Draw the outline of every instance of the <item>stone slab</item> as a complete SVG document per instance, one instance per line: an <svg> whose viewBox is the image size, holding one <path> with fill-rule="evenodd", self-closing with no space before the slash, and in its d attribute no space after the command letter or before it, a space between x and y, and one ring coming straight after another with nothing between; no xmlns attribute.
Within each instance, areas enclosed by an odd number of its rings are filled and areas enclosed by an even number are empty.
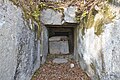
<svg viewBox="0 0 120 80"><path fill-rule="evenodd" d="M67 36L56 36L49 38L49 41L67 41L68 40Z"/></svg>
<svg viewBox="0 0 120 80"><path fill-rule="evenodd" d="M65 39L62 37L53 37L49 39L49 48L50 54L68 54L69 52L69 47L68 40L64 41L64 39L62 42L62 38Z"/></svg>
<svg viewBox="0 0 120 80"><path fill-rule="evenodd" d="M61 12L50 9L44 9L41 14L42 15L41 18L42 23L49 25L61 25L65 23L77 23L76 20L75 16L76 18L77 7L73 6L70 6L62 9L64 9L64 12L63 13ZM52 0L50 1L54 1L58 2L58 0Z"/></svg>
<svg viewBox="0 0 120 80"><path fill-rule="evenodd" d="M15 6L10 0L0 0L0 80L31 80L32 74L39 68L40 64L40 46L37 45L41 43L36 41L35 40L35 33L29 29L26 22L24 21L22 13L23 12L20 8Z"/></svg>
<svg viewBox="0 0 120 80"><path fill-rule="evenodd" d="M41 19L42 23L47 24L60 25L62 24L62 13L60 13L57 11L55 11L51 9L47 9L43 10L41 14L42 14Z"/></svg>
<svg viewBox="0 0 120 80"><path fill-rule="evenodd" d="M62 63L67 63L69 61L67 59L61 58L55 58L53 61L53 63L61 64Z"/></svg>

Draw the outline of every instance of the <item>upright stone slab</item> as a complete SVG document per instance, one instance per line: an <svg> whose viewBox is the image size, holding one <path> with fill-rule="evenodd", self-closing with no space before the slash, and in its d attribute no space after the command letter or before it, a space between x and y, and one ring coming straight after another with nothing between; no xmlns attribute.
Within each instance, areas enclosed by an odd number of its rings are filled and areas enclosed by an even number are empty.
<svg viewBox="0 0 120 80"><path fill-rule="evenodd" d="M90 76L92 80L120 80L120 11L120 7L116 7L111 6L110 8L112 9L111 11L117 14L116 15L116 16L112 22L108 24L103 25L103 32L99 35L97 35L93 32L95 32L95 28L93 27L90 28L85 30L85 34L83 36L82 31L80 28L75 29L75 32L77 32L75 38L75 54L76 58L80 64L81 68L85 71L86 71L89 76ZM100 16L96 15L95 18L95 20L100 19L102 15Z"/></svg>
<svg viewBox="0 0 120 80"><path fill-rule="evenodd" d="M39 42L35 40L35 33L29 29L27 24L26 23L23 18L22 11L19 7L16 7L13 3L8 0L0 0L0 80L30 80L32 76L32 75L35 71L35 70L39 68L40 64L40 55L37 50L41 48L37 45L41 43Z"/></svg>
<svg viewBox="0 0 120 80"><path fill-rule="evenodd" d="M57 36L49 38L49 48L50 54L68 54L69 52L69 47L68 40L66 36Z"/></svg>
<svg viewBox="0 0 120 80"><path fill-rule="evenodd" d="M41 63L43 64L46 60L46 59L48 52L48 32L47 28L43 25L42 24L43 31L42 29L41 36L41 45L42 45L41 49L42 53L40 53L40 55L42 59L40 60L42 60Z"/></svg>

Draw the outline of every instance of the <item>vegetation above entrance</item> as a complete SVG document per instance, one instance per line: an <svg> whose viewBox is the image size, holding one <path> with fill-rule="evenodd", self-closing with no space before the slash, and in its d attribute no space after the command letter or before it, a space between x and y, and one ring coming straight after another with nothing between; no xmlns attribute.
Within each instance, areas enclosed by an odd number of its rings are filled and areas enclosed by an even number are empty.
<svg viewBox="0 0 120 80"><path fill-rule="evenodd" d="M34 25L38 26L37 27L38 38L39 40L41 29L42 31L40 20L40 16L42 16L41 13L42 10L47 8L51 8L55 10L63 12L64 8L64 7L73 6L77 6L78 8L78 10L76 14L76 21L77 19L78 23L81 23L81 29L83 33L84 36L84 30L93 26L93 22L96 30L95 34L99 35L102 31L102 27L101 26L108 21L104 20L102 20L102 19L98 21L96 22L98 23L94 23L94 18L96 14L100 12L104 14L107 20L108 18L109 20L108 22L114 17L110 14L108 5L107 6L107 2L112 2L112 0L62 0L59 2L55 2L47 0L11 0L15 5L19 7L23 10L23 14L26 21L31 23L33 25L30 28L30 29L35 30L35 26Z"/></svg>

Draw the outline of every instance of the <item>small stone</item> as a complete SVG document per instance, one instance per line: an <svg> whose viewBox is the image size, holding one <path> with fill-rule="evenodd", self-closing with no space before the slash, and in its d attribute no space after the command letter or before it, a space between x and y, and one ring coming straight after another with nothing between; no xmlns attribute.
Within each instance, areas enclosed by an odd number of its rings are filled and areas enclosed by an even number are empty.
<svg viewBox="0 0 120 80"><path fill-rule="evenodd" d="M95 7L95 11L96 9L97 11L101 9L96 5Z"/></svg>
<svg viewBox="0 0 120 80"><path fill-rule="evenodd" d="M5 23L5 21L0 21L0 30L2 28Z"/></svg>
<svg viewBox="0 0 120 80"><path fill-rule="evenodd" d="M72 23L76 23L75 18L76 14L75 14L77 10L77 8L72 6L69 7L65 8L64 9L64 22Z"/></svg>
<svg viewBox="0 0 120 80"><path fill-rule="evenodd" d="M62 63L67 63L69 61L67 59L61 58L55 58L53 61L53 63L61 64Z"/></svg>
<svg viewBox="0 0 120 80"><path fill-rule="evenodd" d="M74 64L72 62L70 65L70 68L73 68L74 66Z"/></svg>
<svg viewBox="0 0 120 80"><path fill-rule="evenodd" d="M62 77L57 77L60 79Z"/></svg>

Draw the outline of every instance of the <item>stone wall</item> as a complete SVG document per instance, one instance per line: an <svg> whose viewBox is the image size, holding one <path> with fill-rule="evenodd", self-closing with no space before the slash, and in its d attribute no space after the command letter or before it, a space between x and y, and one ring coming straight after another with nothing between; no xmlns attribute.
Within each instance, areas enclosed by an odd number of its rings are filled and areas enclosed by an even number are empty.
<svg viewBox="0 0 120 80"><path fill-rule="evenodd" d="M75 34L75 55L76 59L79 63L82 69L87 72L87 73L91 78L93 80L119 80L120 78L120 67L119 69L120 63L120 49L119 51L120 45L120 15L119 11L120 7L116 7L112 5L111 7L112 11L114 11L116 15L116 18L110 23L103 26L103 33L100 34L102 35L97 35L94 33L95 31L94 27L90 28L85 30L85 35L82 35L82 32L78 26L75 30L76 33Z"/></svg>
<svg viewBox="0 0 120 80"><path fill-rule="evenodd" d="M9 12L10 14L12 10L13 11L14 9L14 12L13 13L17 15L14 15L17 16L19 15L15 13L17 12L15 11L17 9L15 9L9 4L4 5L4 2L3 4L1 0L0 3L0 79L5 80L13 80L14 78L15 73L17 64L17 54L14 52L16 52L16 48L17 44L16 40L15 36L16 38L16 31L15 31L17 24L13 22L16 20L17 22L16 17L13 17L13 15L11 14L8 15ZM6 6L8 5L11 7Z"/></svg>
<svg viewBox="0 0 120 80"><path fill-rule="evenodd" d="M45 62L48 51L48 32L45 26L43 25L43 29L40 40L36 41L36 33L35 33L28 28L28 24L25 22L23 18L21 9L15 6L8 0L0 0L0 79L3 80L30 80L32 75L35 71L40 65L40 63L44 63ZM119 51L120 45L120 15L119 10L120 8L117 4L117 7L112 6L111 9L115 12L116 16L116 17L111 23L104 25L103 30L105 31L100 35L98 36L94 34L95 31L93 27L85 30L85 35L82 35L82 30L81 32L80 27L75 28L74 31L74 55L76 60L80 65L83 70L87 72L87 73L92 79L93 80L119 80L120 78L120 68L119 70L120 62L120 53L119 55L120 49ZM72 6L65 8L63 14L53 10L49 9L43 10L41 20L43 24L53 25L62 25L65 23L76 23L75 18L76 7Z"/></svg>
<svg viewBox="0 0 120 80"><path fill-rule="evenodd" d="M43 24L42 27L42 32L40 40L37 41L36 38L36 33L30 30L28 26L31 26L23 19L22 10L18 7L16 7L13 3L8 0L0 0L0 55L1 53L0 60L0 79L5 80L30 80L32 76L36 69L40 67L40 63L42 64L45 62L48 51L48 33L47 29ZM63 14L61 13L59 13L53 10L47 9L48 10L43 10L42 18L41 19L44 24L51 24L49 25L57 24L57 25L61 24L61 25L66 22L74 22L75 14L75 13L76 8L72 7L71 6L68 10L66 7L64 14L66 15L65 19L62 19ZM74 14L74 15L70 15L72 11ZM50 15L51 18L50 19L48 15ZM67 17L70 16L72 17ZM71 10L72 9L74 10Z"/></svg>
<svg viewBox="0 0 120 80"><path fill-rule="evenodd" d="M36 41L35 38L35 33L29 29L27 24L24 20L23 18L21 9L15 6L8 0L0 0L0 80L30 80L32 75L35 71L40 65L40 45L37 44L41 42L40 41Z"/></svg>
<svg viewBox="0 0 120 80"><path fill-rule="evenodd" d="M43 28L41 34L41 54L40 52L41 60L41 64L43 64L46 60L46 59L48 52L48 30L47 29L43 24L42 27Z"/></svg>
<svg viewBox="0 0 120 80"><path fill-rule="evenodd" d="M46 9L42 11L42 14L41 19L42 23L49 25L61 25L65 23L76 23L75 17L76 15L75 16L77 9L77 7L73 6L68 7L64 8L64 12L63 13L58 11L55 11L51 9Z"/></svg>

